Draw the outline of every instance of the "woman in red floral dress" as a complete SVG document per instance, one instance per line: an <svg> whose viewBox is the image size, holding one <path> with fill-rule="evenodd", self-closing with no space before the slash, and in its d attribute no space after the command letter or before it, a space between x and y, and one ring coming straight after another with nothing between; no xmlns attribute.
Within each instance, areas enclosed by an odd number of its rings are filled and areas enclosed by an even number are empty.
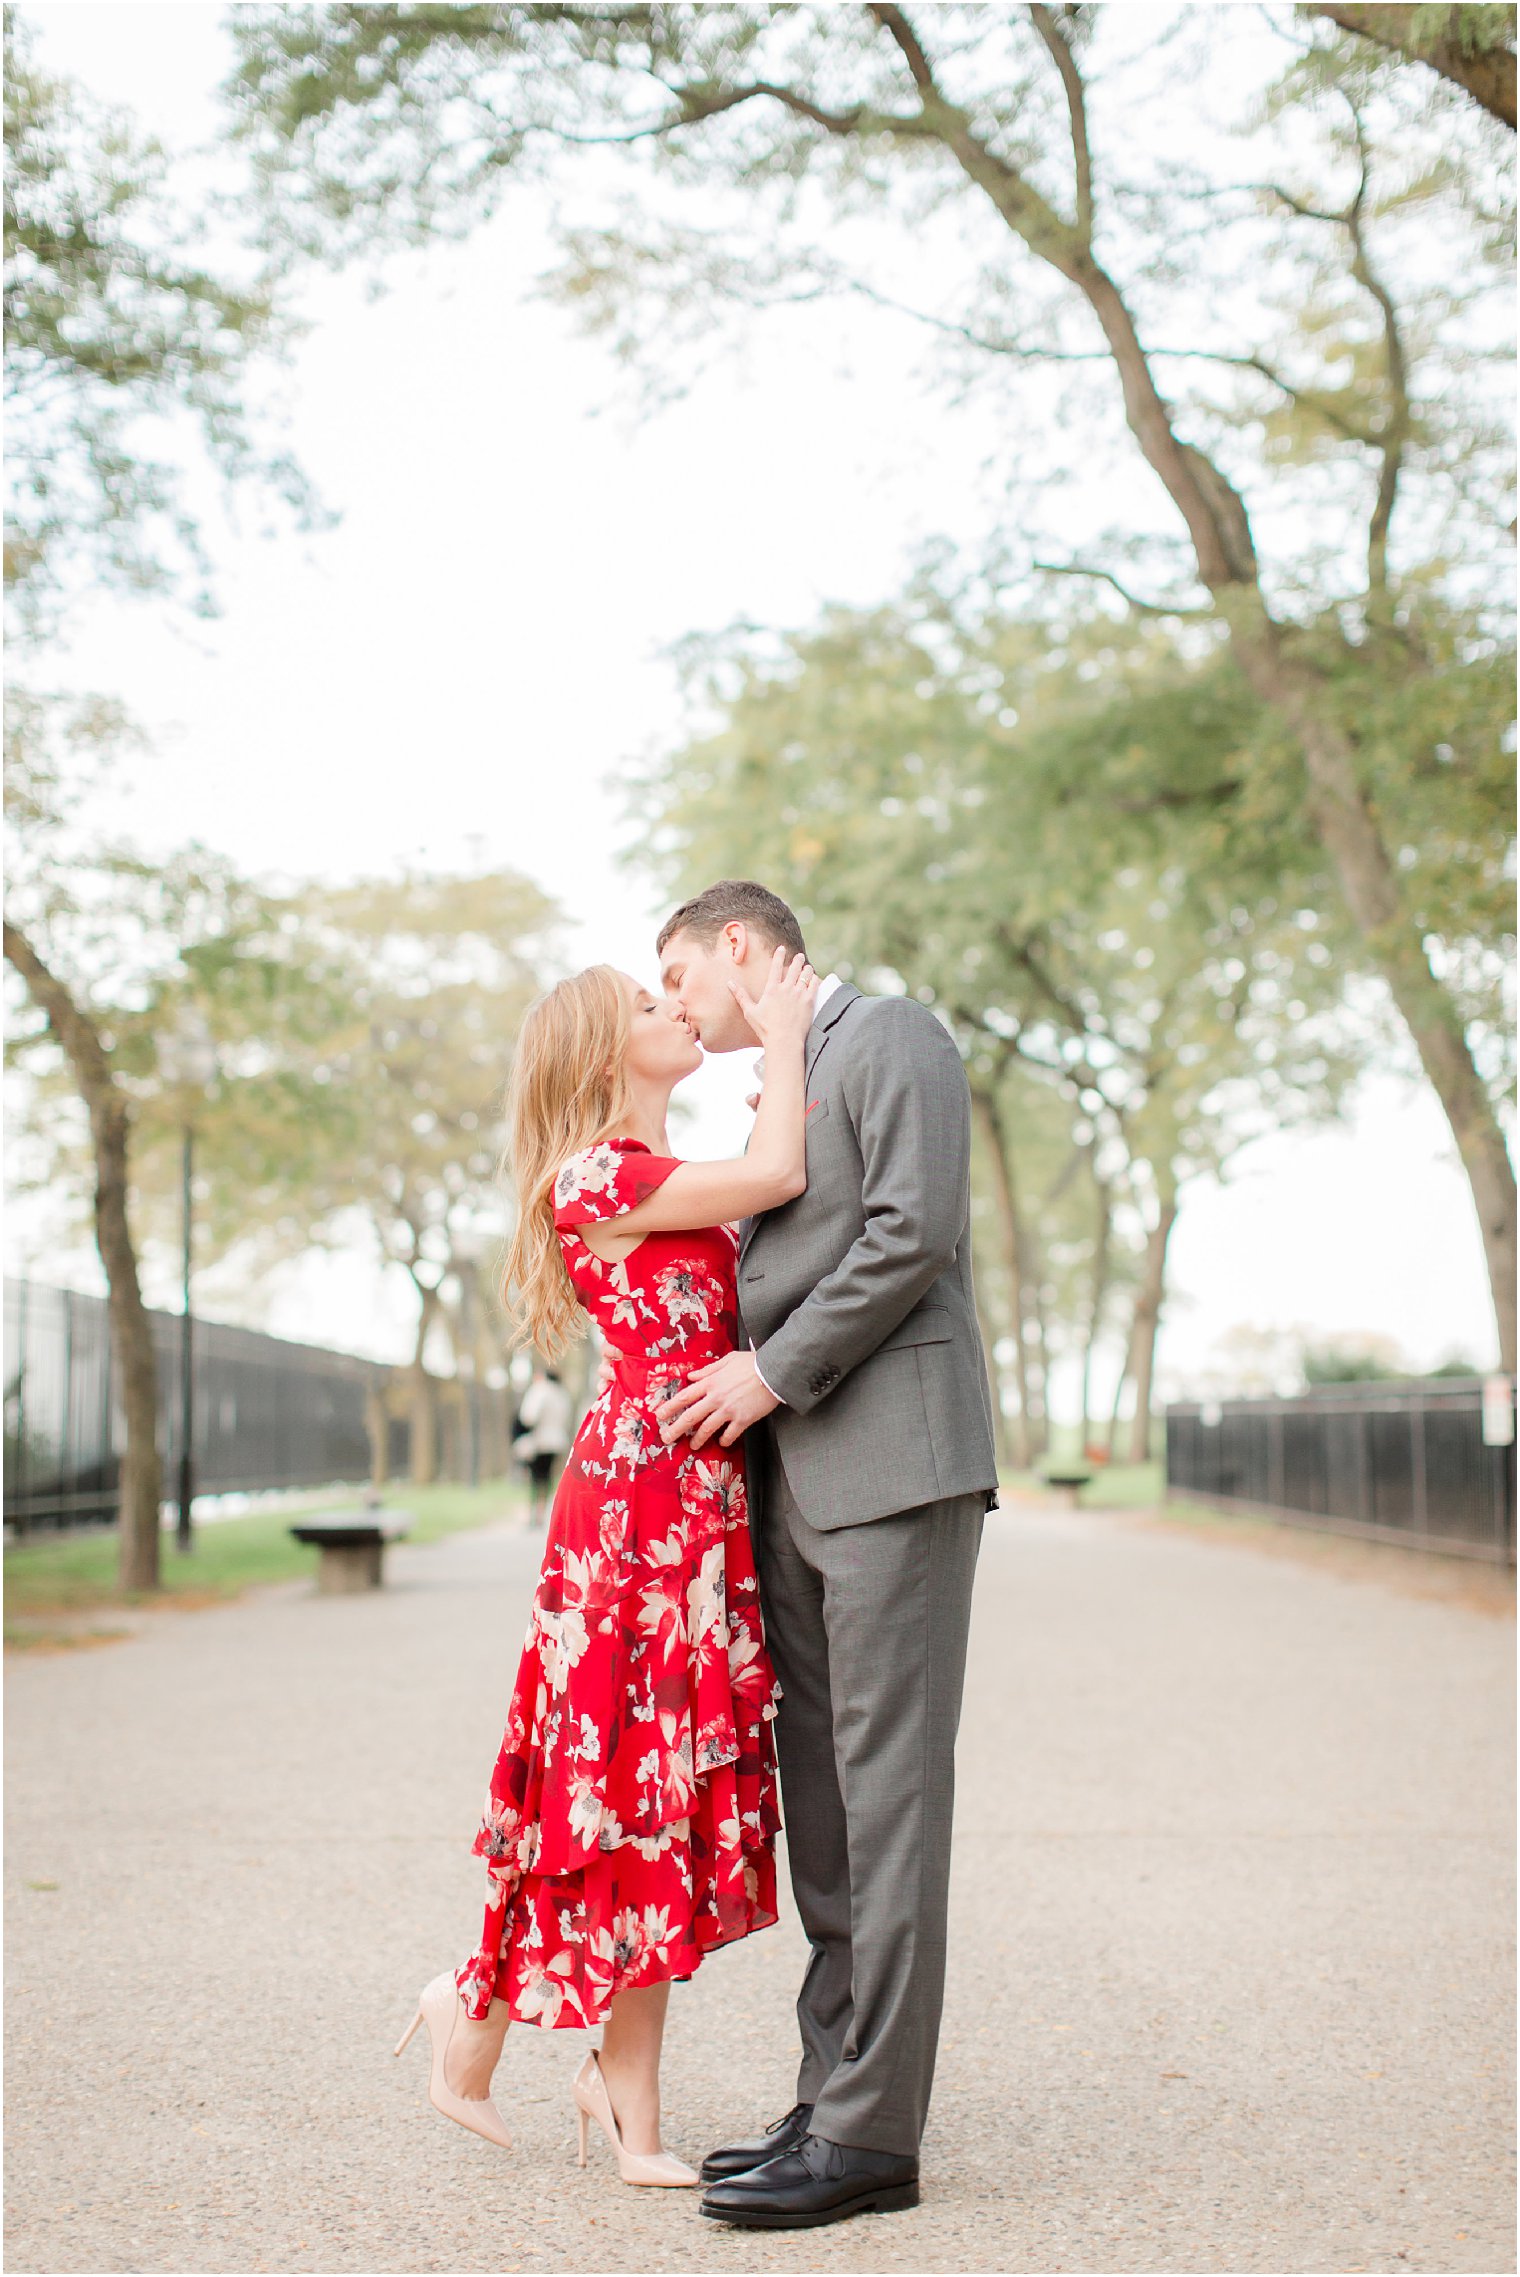
<svg viewBox="0 0 1520 2277"><path fill-rule="evenodd" d="M523 1331L549 1357L590 1317L607 1347L597 1395L577 1435L556 1495L530 1626L475 1852L487 1859L488 1898L481 1944L467 1964L426 1987L410 2032L425 2020L432 2040L431 2101L448 2116L505 2147L510 2139L488 2090L510 2020L604 2032L574 2082L584 2162L587 2118L607 2129L626 2181L690 2187L699 2177L660 2149L658 2066L670 1982L691 1976L707 1952L775 1921L775 1683L764 1647L740 1448L664 1441L654 1411L689 1373L736 1348L736 1238L730 1222L795 1196L803 1187L803 1050L816 982L805 961L778 953L759 1001L739 996L766 1051L766 1080L747 1154L723 1163L681 1163L670 1155L664 1127L670 1093L702 1060L678 1012L604 965L558 985L528 1013L518 1046L509 1113L520 1216L506 1267Z"/></svg>

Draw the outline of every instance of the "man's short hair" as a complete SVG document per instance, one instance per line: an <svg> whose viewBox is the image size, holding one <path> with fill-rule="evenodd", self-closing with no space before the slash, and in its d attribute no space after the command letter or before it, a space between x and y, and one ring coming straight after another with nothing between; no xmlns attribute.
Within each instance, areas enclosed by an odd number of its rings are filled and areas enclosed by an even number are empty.
<svg viewBox="0 0 1520 2277"><path fill-rule="evenodd" d="M783 947L793 953L806 953L802 931L794 912L784 900L754 880L721 880L676 909L660 930L655 948L660 956L676 933L688 933L703 946L710 948L725 925L741 921L774 946Z"/></svg>

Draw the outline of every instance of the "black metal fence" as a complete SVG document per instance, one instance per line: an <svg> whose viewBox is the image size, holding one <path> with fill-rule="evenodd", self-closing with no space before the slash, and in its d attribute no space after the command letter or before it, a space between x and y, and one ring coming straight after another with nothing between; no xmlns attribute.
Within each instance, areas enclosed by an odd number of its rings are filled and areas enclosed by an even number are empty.
<svg viewBox="0 0 1520 2277"><path fill-rule="evenodd" d="M194 1391L191 1441L197 1494L315 1485L367 1478L371 1465L366 1395L384 1371L363 1360L251 1331L197 1320L193 1324ZM111 1521L117 1513L122 1424L113 1391L107 1308L103 1300L25 1281L4 1283L5 1405L5 1521L18 1532ZM169 1493L180 1451L179 1360L184 1323L178 1315L153 1312L150 1316L159 1375L158 1439Z"/></svg>
<svg viewBox="0 0 1520 2277"><path fill-rule="evenodd" d="M1435 1378L1416 1381L1328 1385L1291 1398L1172 1404L1166 1411L1166 1475L1169 1494L1262 1511L1289 1522L1503 1563L1515 1558L1515 1464L1513 1387L1489 1392L1486 1439L1484 1380ZM1508 1444L1487 1443L1508 1430Z"/></svg>

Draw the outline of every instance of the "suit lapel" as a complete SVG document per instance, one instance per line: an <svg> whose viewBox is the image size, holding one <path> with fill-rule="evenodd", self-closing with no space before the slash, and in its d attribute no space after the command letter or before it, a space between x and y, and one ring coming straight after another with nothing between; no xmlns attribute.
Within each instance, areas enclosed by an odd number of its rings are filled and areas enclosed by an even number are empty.
<svg viewBox="0 0 1520 2277"><path fill-rule="evenodd" d="M822 1013L815 1018L805 1044L805 1096L811 1092L814 1073L818 1062L840 1017L862 993L854 984L845 982L831 996ZM759 1220L753 1216L741 1222L739 1256L741 1264L754 1236Z"/></svg>
<svg viewBox="0 0 1520 2277"><path fill-rule="evenodd" d="M822 1012L814 1020L805 1045L806 1088L810 1091L816 1066L830 1039L837 1022L852 1003L860 998L862 992L851 983L844 982L833 994Z"/></svg>

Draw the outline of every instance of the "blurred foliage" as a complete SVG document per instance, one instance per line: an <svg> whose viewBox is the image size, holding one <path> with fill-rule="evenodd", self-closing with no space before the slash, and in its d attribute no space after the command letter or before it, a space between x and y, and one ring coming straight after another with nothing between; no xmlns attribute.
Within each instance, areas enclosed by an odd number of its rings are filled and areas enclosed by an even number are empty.
<svg viewBox="0 0 1520 2277"><path fill-rule="evenodd" d="M124 113L100 108L75 84L50 77L37 63L22 15L5 8L5 380L9 482L5 543L5 586L23 635L51 632L70 595L99 582L142 593L192 583L197 604L209 606L208 563L186 495L186 413L211 463L228 483L255 475L303 513L311 511L310 493L290 458L261 449L244 399L252 363L278 352L286 336L267 270L242 283L207 269L194 252L204 222L157 142L139 136Z"/></svg>
<svg viewBox="0 0 1520 2277"><path fill-rule="evenodd" d="M1305 1349L1302 1360L1302 1375L1306 1386L1348 1382L1399 1380L1406 1372L1395 1358L1366 1347L1332 1342L1312 1345Z"/></svg>
<svg viewBox="0 0 1520 2277"><path fill-rule="evenodd" d="M284 902L278 920L286 971L303 1000L326 1008L321 1034L298 1062L307 1126L280 1188L278 1212L266 1220L235 1205L227 1235L287 1255L315 1245L350 1246L359 1231L384 1263L406 1271L417 1297L417 1360L435 1319L468 1341L474 1317L488 1316L504 1226L498 1170L505 1082L520 1017L542 986L559 913L537 887L512 871L463 876L421 875L306 888ZM164 1156L149 1147L141 1158L145 1183ZM235 1112L227 1140L239 1143ZM220 1117L206 1127L214 1146Z"/></svg>
<svg viewBox="0 0 1520 2277"><path fill-rule="evenodd" d="M940 347L944 382L1007 402L1024 570L1061 526L1060 474L1113 456L1118 390L1078 296L1012 236L995 203L1007 167L1026 185L1019 211L1053 247L1075 209L1066 90L1032 11L1018 5L937 6L917 25L941 94L925 111L883 9L675 3L666 5L242 6L233 19L240 60L227 89L237 132L259 173L271 248L339 263L478 226L525 180L553 185L562 256L550 287L635 370L654 402L682 392L721 352L742 348L758 312L847 297L922 324ZM1182 432L1212 455L1248 499L1282 614L1348 602L1360 587L1355 558L1388 442L1398 443L1405 565L1496 566L1513 483L1507 380L1514 193L1509 139L1463 92L1326 21L1276 12L1284 63L1192 145L1138 131L1162 104L1216 103L1222 20L1105 8L1053 11L1089 85L1110 261L1144 297L1144 331ZM1152 587L1178 598L1190 572L1174 536L1148 521L1087 549L1100 570L1144 563ZM1490 40L1503 10L1457 9L1463 41Z"/></svg>
<svg viewBox="0 0 1520 2277"><path fill-rule="evenodd" d="M760 875L799 909L815 961L934 1004L957 1036L974 1088L996 1102L1020 1224L1030 1365L1112 1333L1147 1235L1190 1179L1223 1171L1242 1146L1267 1131L1334 1114L1352 1075L1386 1040L1365 991L1350 1009L1347 986L1369 970L1301 814L1290 752L1221 645L1154 621L1075 617L1060 625L1017 618L926 573L897 605L869 611L836 610L794 636L737 631L683 649L694 733L652 765L637 789L638 859L677 898L724 874ZM1502 880L1505 774L1495 729L1507 695L1504 661L1447 626L1443 695L1428 714L1364 680L1345 691L1389 744L1439 718L1442 746L1386 754L1389 819L1413 837L1434 777L1446 794L1417 851L1425 920L1470 988L1473 1018L1504 1032L1496 994L1509 911ZM976 1203L980 1278L993 1339L1016 1335L983 1137Z"/></svg>
<svg viewBox="0 0 1520 2277"><path fill-rule="evenodd" d="M1516 12L1513 5L1470 4L1392 5L1382 3L1368 6L1313 5L1299 8L1299 16L1324 18L1352 36L1346 43L1346 65L1366 75L1381 61L1386 71L1410 60L1425 63L1513 129L1516 124Z"/></svg>
<svg viewBox="0 0 1520 2277"><path fill-rule="evenodd" d="M1234 21L1217 10L682 5L250 6L237 11L232 114L260 176L270 245L335 262L471 227L500 208L514 180L552 184L562 257L549 285L662 398L678 392L766 312L844 296L919 322L944 349L946 381L1006 407L1000 578L1061 632L1063 582L1118 593L1132 620L1192 634L1185 684L1146 692L1156 734L1172 704L1200 775L1165 811L1190 818L1182 854L1158 853L1124 773L1133 749L1123 669L1086 659L1115 695L1106 717L1040 733L1011 790L994 764L950 795L935 786L957 732L926 698L909 704L915 781L891 788L862 751L906 692L894 678L840 699L820 695L821 653L796 687L746 696L758 754L725 762L795 820L764 847L807 892L846 845L864 881L836 923L842 951L903 975L950 1007L996 974L998 1014L1027 1041L1042 1015L1121 1063L1142 1160L1208 1158L1218 1085L1176 1082L1188 1051L1248 1072L1263 1113L1315 1096L1263 1029L1317 977L1288 913L1305 901L1348 970L1378 972L1440 1097L1474 1193L1505 1348L1512 1333L1515 1186L1498 1114L1506 1063L1497 997L1503 843L1493 827L1493 776L1505 768L1513 459L1510 407L1513 144L1464 64L1508 49L1496 16L1378 9L1405 55L1342 28L1349 11L1265 12L1280 41L1251 49L1248 85L1221 70ZM1070 762L1071 799L1113 801L1092 823L1139 894L1186 904L1191 951L1125 991L1135 914L1108 883L1095 927L1064 914L1072 830L1054 786ZM765 708L824 733L832 784L802 792L765 773ZM1065 482L1144 463L1155 483L1124 493L1128 526L1072 532ZM1043 907L1032 861L1012 888L960 808L971 797L991 843L1040 850L1061 912ZM930 843L911 894L896 891L898 821ZM957 1010L977 1074L985 1003ZM1214 862L1229 885L1213 906L1197 880Z"/></svg>
<svg viewBox="0 0 1520 2277"><path fill-rule="evenodd" d="M56 696L35 687L10 691L6 745L7 913L94 1024L132 1115L134 1211L148 1239L178 1240L180 1130L188 1119L196 1131L198 1263L238 1254L245 1275L313 1246L365 1237L410 1275L419 1300L418 1351L450 1287L474 1337L500 1214L494 1183L500 1092L517 1019L540 983L537 957L555 914L537 889L515 874L357 881L335 890L263 885L195 844L151 860L110 831L111 765L141 754L141 739L117 704ZM256 359L276 354L290 338L267 263L240 281L209 269L195 253L210 211L156 144L36 63L22 18L7 9L6 367L12 488L6 583L28 644L56 632L71 597L87 585L182 593L207 606L206 558L186 492L193 435L225 481L257 477L309 514L310 493L289 461L261 451L247 398ZM71 1191L84 1218L95 1178L86 1116L44 1022L18 999L9 1061L26 1072L19 1115L26 1142L21 1180ZM187 1030L211 1053L210 1083L185 1076Z"/></svg>
<svg viewBox="0 0 1520 2277"><path fill-rule="evenodd" d="M642 789L649 861L673 888L757 869L802 907L818 954L939 1007L1006 1133L1027 1264L1018 1320L985 1179L978 1197L993 1332L1092 1353L1177 1190L1268 1127L1332 1112L1367 1042L1372 945L1355 937L1309 818L1300 731L1240 675L1173 528L1140 517L1071 560L1060 475L1113 457L1117 375L1048 255L1081 226L1065 86L1039 22L1052 14L1094 91L1106 250L1139 294L1168 406L1255 534L1290 697L1347 746L1401 895L1400 923L1428 955L1492 1099L1505 1088L1510 643L1495 572L1510 510L1506 386L1512 197L1494 126L1462 90L1318 19L1235 136L1224 172L1125 132L1162 80L1195 87L1204 69L1180 28L1148 26L1126 62L1104 44L1118 11L942 6L931 17L939 107L923 108L882 9L675 6L241 6L233 110L262 186L270 250L334 258L475 225L517 176L590 169L553 287L661 389L678 389L760 309L841 293L908 313L944 344L948 383L1005 399L1021 492L994 599L924 581L898 605L831 615L803 635L722 636L685 654L698 725ZM145 1221L168 1235L179 1122L197 1118L208 1252L267 1259L365 1228L418 1293L418 1355L435 1319L458 1327L491 1239L496 1102L516 1020L537 982L554 912L522 878L363 880L333 894L265 889L198 847L151 865L97 828L81 786L133 732L114 707L28 694L13 703L7 770L14 908L97 1019L135 1111ZM252 360L284 337L269 273L216 276L193 256L198 215L156 147L39 70L8 13L7 372L15 479L6 582L33 637L89 577L141 591L205 578L180 455L187 419L225 477L261 472L300 500L293 469L258 452L244 402ZM46 1039L23 1016L12 1055L36 1077L33 1143L85 1193L84 1136ZM158 1047L192 1013L217 1053L208 1097L177 1088ZM1505 38L1494 10L1410 10L1412 54L1445 27L1466 53ZM1124 618L1069 613L1070 572L1123 598ZM1021 184L1018 228L982 194L991 180ZM935 306L911 305L928 246L944 285ZM974 133L985 181L955 153Z"/></svg>
<svg viewBox="0 0 1520 2277"><path fill-rule="evenodd" d="M6 751L7 912L54 970L66 975L74 1000L96 1029L142 1139L149 1139L156 1115L176 1124L180 1087L163 1052L190 1016L202 1023L215 1054L226 1152L204 1230L214 1251L245 1214L251 1224L276 1211L294 1167L308 1158L314 1133L312 1064L338 1012L336 972L292 969L280 897L248 881L223 856L194 845L155 861L97 826L96 815L108 794L111 764L136 738L113 707L16 692L8 708ZM88 1128L65 1063L39 1012L18 999L7 1045L8 1063L27 1074L17 1109L35 1167L30 1182L72 1189L85 1213L93 1175Z"/></svg>
<svg viewBox="0 0 1520 2277"><path fill-rule="evenodd" d="M418 1348L465 1273L484 1304L502 1228L496 1175L502 1090L520 1014L538 989L557 913L538 889L514 873L400 878L278 890L245 879L223 858L194 846L159 864L91 838L56 792L58 737L82 728L31 700L12 708L8 779L13 846L12 903L40 949L71 974L76 996L97 1023L133 1109L135 1206L143 1233L170 1247L178 1238L180 1133L187 1118L196 1130L198 1264L236 1255L245 1278L312 1247L353 1245L357 1235L409 1274L418 1298ZM21 1112L37 1183L74 1192L82 1221L93 1179L87 1132L63 1061L39 1017L20 1011L9 1046L10 1061L32 1077ZM211 1054L209 1082L187 1081L173 1048L188 1026Z"/></svg>

